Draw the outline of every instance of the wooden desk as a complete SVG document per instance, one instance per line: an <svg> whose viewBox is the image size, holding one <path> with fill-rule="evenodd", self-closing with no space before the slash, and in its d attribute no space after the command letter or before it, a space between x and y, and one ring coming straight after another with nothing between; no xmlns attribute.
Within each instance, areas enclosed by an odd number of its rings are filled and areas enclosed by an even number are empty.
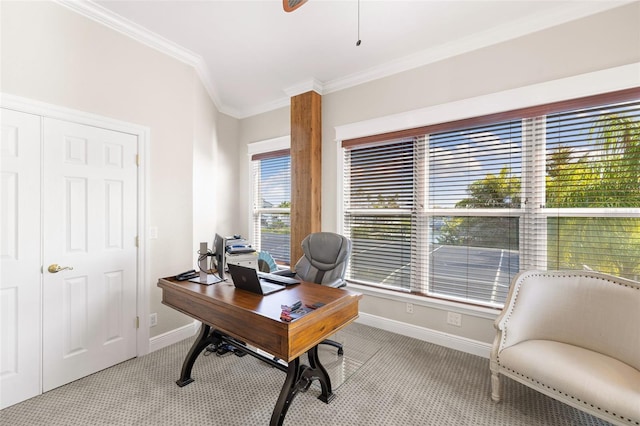
<svg viewBox="0 0 640 426"><path fill-rule="evenodd" d="M319 380L322 390L319 399L327 403L333 398L330 379L317 354L317 345L332 334L354 321L358 316L358 302L362 295L345 289L337 289L304 282L281 291L264 296L236 289L230 280L208 286L186 281L177 281L172 278L161 278L157 284L163 291L162 303L203 322L199 334L184 361L180 378L177 383L180 387L192 383L191 371L197 357L210 344L228 343L288 373L271 417L270 425L281 425L289 405L299 390L307 390L314 379ZM299 300L304 304L324 303L323 306L292 322L280 321L281 305L291 305ZM258 348L288 362L285 366L257 353L246 345ZM309 366L301 364L300 355L308 353Z"/></svg>

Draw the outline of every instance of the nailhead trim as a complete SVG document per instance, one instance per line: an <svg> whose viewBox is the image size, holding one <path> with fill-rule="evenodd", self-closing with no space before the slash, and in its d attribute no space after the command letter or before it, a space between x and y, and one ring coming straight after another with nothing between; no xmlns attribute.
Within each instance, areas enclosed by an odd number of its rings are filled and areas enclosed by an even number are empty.
<svg viewBox="0 0 640 426"><path fill-rule="evenodd" d="M553 387L545 384L536 379L529 377L510 368L501 365L498 360L498 365L502 368L518 376L526 379L540 386L553 391L558 394L568 397L585 405L611 415L619 419L627 422L631 425L640 425L640 421L635 421L631 419L624 416L619 415L606 409L600 407L569 394Z"/></svg>

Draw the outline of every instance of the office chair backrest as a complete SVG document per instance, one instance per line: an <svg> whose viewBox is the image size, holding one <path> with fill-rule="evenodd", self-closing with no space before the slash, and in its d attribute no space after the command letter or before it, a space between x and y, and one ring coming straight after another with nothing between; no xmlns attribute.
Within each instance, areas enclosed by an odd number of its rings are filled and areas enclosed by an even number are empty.
<svg viewBox="0 0 640 426"><path fill-rule="evenodd" d="M351 250L351 241L347 238L341 235L329 232L319 232L308 235L303 241L301 245L305 255L296 263L295 268L296 275L302 280L327 285L334 287L340 287L346 284L344 278L346 271Z"/></svg>

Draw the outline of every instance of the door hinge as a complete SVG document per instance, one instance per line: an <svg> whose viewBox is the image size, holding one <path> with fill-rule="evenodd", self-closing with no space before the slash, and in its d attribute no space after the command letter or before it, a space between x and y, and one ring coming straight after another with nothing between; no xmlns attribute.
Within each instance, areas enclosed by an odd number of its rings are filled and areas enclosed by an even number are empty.
<svg viewBox="0 0 640 426"><path fill-rule="evenodd" d="M135 239L135 247L138 248L139 248L139 236L136 236Z"/></svg>
<svg viewBox="0 0 640 426"><path fill-rule="evenodd" d="M136 154L136 160L135 158L136 166L138 166L139 168L140 164L140 158L139 154Z"/></svg>
<svg viewBox="0 0 640 426"><path fill-rule="evenodd" d="M140 325L140 321L139 316L136 316L136 329L139 329Z"/></svg>

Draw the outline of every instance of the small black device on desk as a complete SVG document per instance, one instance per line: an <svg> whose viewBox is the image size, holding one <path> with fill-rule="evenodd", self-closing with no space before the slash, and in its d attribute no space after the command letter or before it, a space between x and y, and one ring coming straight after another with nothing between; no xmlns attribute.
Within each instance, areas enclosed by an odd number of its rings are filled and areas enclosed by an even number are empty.
<svg viewBox="0 0 640 426"><path fill-rule="evenodd" d="M194 270L190 270L179 274L175 276L175 279L179 281L184 281L189 280L189 281L205 285L209 285L218 283L224 280L212 274L207 274L205 278L201 277L199 273Z"/></svg>
<svg viewBox="0 0 640 426"><path fill-rule="evenodd" d="M179 274L175 276L175 279L179 281L183 281L198 277L200 275L194 270L190 270Z"/></svg>

